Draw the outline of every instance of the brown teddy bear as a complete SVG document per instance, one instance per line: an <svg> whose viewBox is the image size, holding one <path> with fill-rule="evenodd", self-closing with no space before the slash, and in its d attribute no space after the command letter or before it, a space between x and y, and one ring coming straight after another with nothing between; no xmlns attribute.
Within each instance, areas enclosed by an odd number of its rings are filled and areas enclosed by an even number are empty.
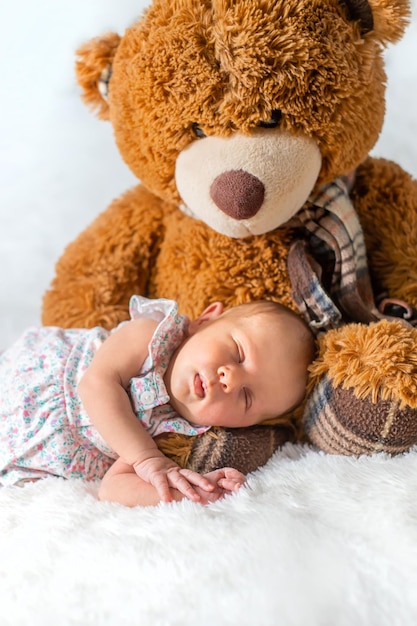
<svg viewBox="0 0 417 626"><path fill-rule="evenodd" d="M417 305L417 183L395 163L368 157L383 125L385 100L384 46L401 38L411 9L407 0L211 0L154 0L141 18L121 37L111 32L90 41L78 50L77 74L84 101L113 126L115 138L122 157L141 183L113 202L63 253L43 306L43 322L67 327L101 325L110 328L128 317L128 301L132 293L176 299L182 312L194 317L213 300L221 300L227 306L262 298L277 300L297 311L297 304L316 330L344 333L346 321L382 323L373 302L390 296L384 313L407 312ZM221 429L193 439L170 436L160 446L182 463L203 471L226 463L247 471L264 463L280 443L299 436L301 409L270 424L237 431ZM336 245L343 249L343 236L354 246L356 234L362 232L358 221L349 227L349 215L359 216L364 233L373 292L366 299L362 281L366 262L355 267L354 298L343 297L347 263L337 268L331 244L323 256L313 222L308 221L312 206L327 210L328 195L343 206L343 217L333 217L346 225ZM324 376L330 386L341 387L345 381L328 373L338 353L323 344L313 378L316 388ZM335 317L324 320L308 303L311 275L334 306ZM369 361L359 373L362 381L373 374ZM357 379L349 378L351 397L356 399ZM307 407L307 430L318 444L309 415ZM371 385L374 403L378 404L380 390ZM363 250L355 250L355 259L367 258ZM309 395L310 413L318 413ZM339 276L337 289L332 279Z"/></svg>

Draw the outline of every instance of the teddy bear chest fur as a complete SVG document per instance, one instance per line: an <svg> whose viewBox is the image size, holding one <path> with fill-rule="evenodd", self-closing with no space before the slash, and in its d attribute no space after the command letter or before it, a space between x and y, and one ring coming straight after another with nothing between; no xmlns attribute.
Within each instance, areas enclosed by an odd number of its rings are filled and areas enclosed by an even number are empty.
<svg viewBox="0 0 417 626"><path fill-rule="evenodd" d="M295 310L287 269L288 250L293 238L292 231L288 228L281 228L265 235L235 240L214 232L201 222L191 219L177 211L172 213L164 219L164 231L160 243L154 266L150 268L150 279L148 290L151 297L166 297L178 300L182 311L192 317L197 316L205 306L214 301L221 300L227 307L246 302L261 299L271 299L279 301Z"/></svg>

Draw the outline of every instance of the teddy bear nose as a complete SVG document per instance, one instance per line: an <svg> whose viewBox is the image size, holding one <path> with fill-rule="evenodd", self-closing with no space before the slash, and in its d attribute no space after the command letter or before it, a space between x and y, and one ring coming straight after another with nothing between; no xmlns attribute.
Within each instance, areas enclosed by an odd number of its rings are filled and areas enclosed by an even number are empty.
<svg viewBox="0 0 417 626"><path fill-rule="evenodd" d="M216 178L211 185L210 192L211 197L215 204L227 215L237 220L247 219L254 216L259 210L264 200L265 188L262 182L255 176L243 170L231 170L223 173Z"/></svg>

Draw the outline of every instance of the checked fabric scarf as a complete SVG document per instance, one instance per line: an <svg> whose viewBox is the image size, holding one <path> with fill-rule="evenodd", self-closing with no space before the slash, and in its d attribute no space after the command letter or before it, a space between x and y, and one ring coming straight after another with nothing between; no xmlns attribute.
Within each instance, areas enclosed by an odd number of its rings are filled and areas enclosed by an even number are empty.
<svg viewBox="0 0 417 626"><path fill-rule="evenodd" d="M288 260L288 268L294 300L315 335L352 321L366 323L400 316L411 325L417 325L417 312L402 301L385 299L379 309L375 304L368 270L365 245L363 233L357 214L350 200L349 193L354 181L354 173L340 178L323 187L316 195L310 197L306 204L292 219L288 224L301 232L301 238L295 241L290 250Z"/></svg>
<svg viewBox="0 0 417 626"><path fill-rule="evenodd" d="M349 197L353 176L338 179L323 188L305 204L293 219L291 225L296 228L300 237L291 247L288 258L288 267L294 299L313 332L324 345L330 333L320 338L320 334L337 328L349 322L359 322L366 324L383 319L390 320L397 319L397 324L392 326L400 342L403 335L399 330L402 326L407 340L415 341L417 321L417 311L402 301L386 298L377 307L374 300L367 265L364 237L358 218ZM410 400L410 383L414 384L413 365L399 350L399 363L404 365L405 383L400 374L398 379L403 385L393 386L389 375L387 385L379 368L372 373L366 364L361 372L358 365L353 374L357 382L336 381L328 370L319 370L310 387L303 410L303 428L308 440L327 453L351 455L370 454L381 450L394 455L409 449L417 441L417 402ZM371 342L384 336L387 326L386 322L374 326L370 333L361 335Z"/></svg>

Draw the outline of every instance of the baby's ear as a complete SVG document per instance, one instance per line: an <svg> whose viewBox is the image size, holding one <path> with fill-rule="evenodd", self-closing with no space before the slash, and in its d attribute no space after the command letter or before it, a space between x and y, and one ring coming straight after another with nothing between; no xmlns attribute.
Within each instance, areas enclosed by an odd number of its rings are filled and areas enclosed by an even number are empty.
<svg viewBox="0 0 417 626"><path fill-rule="evenodd" d="M211 321L221 316L224 310L224 305L220 302L214 302L208 306L198 318L190 322L188 331L189 335L194 334L204 322Z"/></svg>
<svg viewBox="0 0 417 626"><path fill-rule="evenodd" d="M109 120L108 92L112 69L112 63L121 39L118 34L110 32L89 41L84 44L77 50L76 71L77 80L83 91L82 96L83 102L93 110L94 110L99 118L105 120Z"/></svg>

